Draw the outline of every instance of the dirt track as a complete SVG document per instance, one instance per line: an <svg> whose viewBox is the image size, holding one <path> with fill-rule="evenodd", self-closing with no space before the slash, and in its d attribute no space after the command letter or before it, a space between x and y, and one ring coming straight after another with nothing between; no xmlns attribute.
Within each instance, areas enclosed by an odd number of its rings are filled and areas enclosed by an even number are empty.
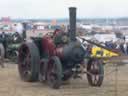
<svg viewBox="0 0 128 96"><path fill-rule="evenodd" d="M89 86L87 81L86 78L81 80L80 79L72 80L71 79L70 84L64 85L58 90L55 90L50 88L46 85L39 82L34 83L30 83L24 82L20 80L16 64L6 64L6 68L0 68L0 96L115 96L115 74L114 72L109 75L106 76L103 83L102 87L97 88L95 87L91 87ZM126 66L127 65L120 67L118 73L118 92L118 96L128 96L128 65ZM107 74L114 69L112 68L114 67L105 67L105 73ZM108 70L109 68L109 72Z"/></svg>

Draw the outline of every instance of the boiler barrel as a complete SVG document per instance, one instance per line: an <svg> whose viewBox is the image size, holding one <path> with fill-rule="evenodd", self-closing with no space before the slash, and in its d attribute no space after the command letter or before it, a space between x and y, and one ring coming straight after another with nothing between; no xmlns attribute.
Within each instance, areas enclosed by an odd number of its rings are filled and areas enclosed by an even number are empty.
<svg viewBox="0 0 128 96"><path fill-rule="evenodd" d="M85 49L84 51L83 46L82 48L80 43L76 41L77 42L72 42L67 45L66 44L63 48L63 59L66 60L74 62L79 62L83 60L85 55Z"/></svg>

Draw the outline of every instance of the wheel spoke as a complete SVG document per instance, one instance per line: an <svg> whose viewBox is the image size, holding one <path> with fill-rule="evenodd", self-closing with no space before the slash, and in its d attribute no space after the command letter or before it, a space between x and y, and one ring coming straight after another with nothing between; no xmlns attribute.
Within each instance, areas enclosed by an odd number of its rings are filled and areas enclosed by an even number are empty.
<svg viewBox="0 0 128 96"><path fill-rule="evenodd" d="M20 54L25 57L26 57L26 53L22 50L21 50Z"/></svg>
<svg viewBox="0 0 128 96"><path fill-rule="evenodd" d="M31 59L30 61L31 58L29 53L26 57L26 61L27 65L30 65L31 61L30 63Z"/></svg>
<svg viewBox="0 0 128 96"><path fill-rule="evenodd" d="M94 84L96 85L98 83L99 79L97 75L95 75Z"/></svg>
<svg viewBox="0 0 128 96"><path fill-rule="evenodd" d="M87 74L88 82L89 80L90 85L95 86L100 86L102 84L103 78L103 73L104 75L103 68L101 62L99 62L99 61L95 59L93 60L88 64L87 69L87 71L91 74Z"/></svg>

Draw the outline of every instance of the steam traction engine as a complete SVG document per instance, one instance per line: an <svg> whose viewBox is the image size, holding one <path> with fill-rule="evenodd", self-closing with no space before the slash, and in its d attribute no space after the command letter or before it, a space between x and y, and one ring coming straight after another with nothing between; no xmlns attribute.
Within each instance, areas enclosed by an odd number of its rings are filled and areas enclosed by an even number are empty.
<svg viewBox="0 0 128 96"><path fill-rule="evenodd" d="M57 31L53 34L53 36L46 35L41 38L32 38L33 40L33 42L25 42L20 46L19 50L18 63L18 67L20 76L24 81L31 82L39 80L45 82L50 86L53 88L59 88L63 81L65 81L71 78L72 77L80 77L77 75L83 72L82 69L84 69L84 65L82 62L84 61L85 57L86 50L82 45L76 38L75 31L76 33L76 8L72 7L70 9L69 7L70 19L70 29L68 33L65 33L59 30L55 30ZM103 79L104 72L101 60L96 59L92 58L89 58L88 60L87 67L87 71L84 73L87 73L87 78L89 82L90 85L95 86L101 86Z"/></svg>

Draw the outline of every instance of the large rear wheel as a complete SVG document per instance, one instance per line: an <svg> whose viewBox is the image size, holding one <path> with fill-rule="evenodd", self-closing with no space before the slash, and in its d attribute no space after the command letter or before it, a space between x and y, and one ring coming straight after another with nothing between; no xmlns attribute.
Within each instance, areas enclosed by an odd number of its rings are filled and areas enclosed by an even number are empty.
<svg viewBox="0 0 128 96"><path fill-rule="evenodd" d="M39 53L37 46L33 43L24 43L20 46L19 50L18 59L18 66L19 72L21 79L23 79L25 81L29 82L36 81L38 80L38 76L39 62L40 58Z"/></svg>
<svg viewBox="0 0 128 96"><path fill-rule="evenodd" d="M101 86L104 78L104 70L103 66L102 62L103 64L102 60L94 59L90 59L87 65L87 77L88 81L91 86Z"/></svg>
<svg viewBox="0 0 128 96"><path fill-rule="evenodd" d="M4 63L5 53L5 49L2 43L0 43L0 64L3 68L4 67Z"/></svg>

